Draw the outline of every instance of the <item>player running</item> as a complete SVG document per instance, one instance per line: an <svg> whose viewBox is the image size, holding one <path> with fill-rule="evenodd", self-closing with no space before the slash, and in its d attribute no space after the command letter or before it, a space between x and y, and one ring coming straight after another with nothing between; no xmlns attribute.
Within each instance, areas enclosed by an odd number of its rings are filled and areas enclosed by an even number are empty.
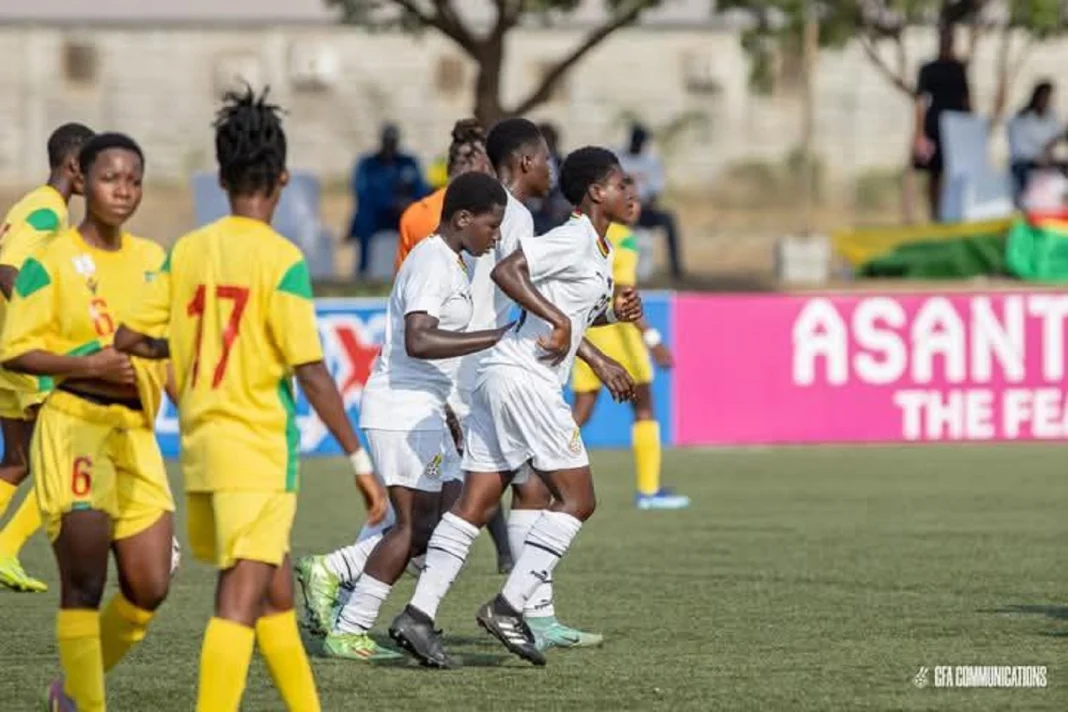
<svg viewBox="0 0 1068 712"><path fill-rule="evenodd" d="M456 577L479 530L510 480L525 478L532 469L560 496L534 524L501 594L481 608L476 620L513 652L540 666L546 660L521 612L539 584L548 577L596 505L586 449L561 391L587 326L594 324L641 318L641 302L629 287L612 296L611 249L604 236L611 221L624 219L636 198L612 152L593 147L577 150L566 158L561 173L562 192L578 210L566 224L540 237L521 237L519 249L493 269L492 280L523 309L518 326L481 358L463 460L466 476L462 497L437 526L428 545L427 563L410 603L391 625L390 636L427 666L452 667L434 625L437 608Z"/></svg>
<svg viewBox="0 0 1068 712"><path fill-rule="evenodd" d="M421 242L408 256L396 278L389 300L385 343L362 394L360 418L378 474L386 483L396 521L371 553L350 598L339 613L335 629L326 637L324 648L333 656L367 660L400 656L378 647L368 635L376 620L382 603L413 557L424 553L430 535L441 516L459 497L462 481L459 458L446 420L447 400L453 388L462 356L492 347L511 326L477 331L468 331L473 308L470 284L462 252L476 257L494 248L508 197L495 178L475 172L455 177L447 189L437 234Z"/></svg>
<svg viewBox="0 0 1068 712"><path fill-rule="evenodd" d="M632 428L632 446L635 462L637 490L634 503L640 510L674 510L688 507L691 500L687 497L660 487L661 463L661 448L659 424L655 418L651 385L654 376L650 355L661 368L670 369L673 364L672 354L663 343L662 335L642 318L633 324L619 323L590 329L585 337L606 355L624 366L636 384L633 397L634 424ZM626 223L611 223L606 236L613 248L613 279L617 286L636 287L638 255L636 240L629 226L637 222L641 204L636 201ZM572 388L575 393L573 412L580 429L589 421L602 386L601 381L587 364L578 360L572 374Z"/></svg>
<svg viewBox="0 0 1068 712"><path fill-rule="evenodd" d="M67 230L24 261L17 277L0 344L0 362L10 371L55 379L56 385L39 412L30 451L36 496L60 571L61 589L56 631L64 679L50 685L47 708L93 712L105 709L105 675L141 639L169 589L174 505L153 428L166 376L166 364L131 359L111 348L118 312L134 303L146 281L152 279L164 256L158 244L127 234L122 228L141 203L144 157L136 142L122 134L100 134L85 142L79 157L87 214L78 228ZM99 607L107 579L109 550L114 552L120 588L101 614Z"/></svg>
<svg viewBox="0 0 1068 712"><path fill-rule="evenodd" d="M14 283L25 259L55 235L68 227L68 203L78 190L78 156L84 142L94 134L90 129L76 122L59 126L49 138L47 145L50 174L46 183L23 196L9 211L0 225L0 293L4 294L0 307L0 328L3 323L7 303L11 301ZM4 451L0 469L0 519L16 494L18 486L29 475L28 454L36 411L46 394L38 390L38 379L21 374L0 371L0 429L3 435ZM34 496L27 496L0 533L0 584L16 591L43 592L48 589L45 583L26 574L17 558L22 546L41 525L40 513Z"/></svg>
<svg viewBox="0 0 1068 712"><path fill-rule="evenodd" d="M384 517L387 502L345 413L340 395L323 362L307 266L298 248L271 229L270 222L287 179L285 138L278 108L250 90L227 94L214 126L220 181L229 196L231 215L182 237L175 245L161 271L118 332L117 349L158 358L170 352L176 379L190 546L196 557L219 568L213 618L208 623L201 651L197 711L230 711L239 709L254 645L258 645L288 710L320 710L314 679L300 638L293 608L293 581L288 552L299 484L299 436L291 380L294 374L313 408L349 455L372 522Z"/></svg>

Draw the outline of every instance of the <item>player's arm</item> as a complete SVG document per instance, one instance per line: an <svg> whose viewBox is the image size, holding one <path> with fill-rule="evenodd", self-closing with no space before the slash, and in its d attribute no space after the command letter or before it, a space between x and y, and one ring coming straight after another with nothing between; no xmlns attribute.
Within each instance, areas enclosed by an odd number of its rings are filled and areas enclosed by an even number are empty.
<svg viewBox="0 0 1068 712"><path fill-rule="evenodd" d="M357 487L364 499L369 522L378 523L384 518L389 507L384 488L374 475L371 459L362 447L345 411L343 400L325 365L317 328L310 279L306 263L301 259L290 265L273 289L267 319L271 337L285 361L290 366L310 405L349 457L353 468Z"/></svg>
<svg viewBox="0 0 1068 712"><path fill-rule="evenodd" d="M614 400L618 402L633 400L635 383L632 378L623 366L603 353L587 339L583 338L577 351L577 356L587 363L601 382L607 387Z"/></svg>
<svg viewBox="0 0 1068 712"><path fill-rule="evenodd" d="M146 283L140 297L133 308L127 313L120 315L120 324L113 341L116 350L142 358L154 360L164 360L170 357L169 343L165 335L169 326L172 283L171 272L172 253L167 254L159 268Z"/></svg>
<svg viewBox="0 0 1068 712"><path fill-rule="evenodd" d="M311 406L349 457L356 477L356 484L364 499L369 523L376 524L385 518L389 504L384 489L373 473L373 468L370 458L362 447L345 411L344 404L336 385L322 360L311 363L301 364L294 369L295 376Z"/></svg>
<svg viewBox="0 0 1068 712"><path fill-rule="evenodd" d="M639 294L635 288L630 286L624 286L615 288L612 303L593 322L593 326L603 326L621 322L634 322L643 317L642 301Z"/></svg>
<svg viewBox="0 0 1068 712"><path fill-rule="evenodd" d="M662 334L648 323L644 316L633 323L641 333L643 342L658 366L667 370L674 366L674 360L671 351L663 342Z"/></svg>
<svg viewBox="0 0 1068 712"><path fill-rule="evenodd" d="M15 284L20 268L36 246L41 244L41 238L60 229L62 225L59 215L48 207L33 211L22 223L12 225L9 231L4 236L3 243L0 247L0 290L9 302L12 298Z"/></svg>
<svg viewBox="0 0 1068 712"><path fill-rule="evenodd" d="M425 312L406 313L405 320L405 351L410 357L422 359L440 359L458 357L481 351L495 345L511 327L512 323L496 329L468 332L454 332L439 328L439 319Z"/></svg>
<svg viewBox="0 0 1068 712"><path fill-rule="evenodd" d="M567 356L571 343L571 323L569 317L536 289L532 278L530 266L525 251L531 245L537 244L538 240L521 241L521 247L498 263L491 272L491 278L498 287L524 310L541 318L551 325L553 330L549 336L540 338L537 344L548 353L550 362L554 365L561 363ZM539 241L549 241L544 236Z"/></svg>
<svg viewBox="0 0 1068 712"><path fill-rule="evenodd" d="M5 299L9 301L11 300L15 282L18 275L18 270L12 266L0 264L0 292L2 292Z"/></svg>

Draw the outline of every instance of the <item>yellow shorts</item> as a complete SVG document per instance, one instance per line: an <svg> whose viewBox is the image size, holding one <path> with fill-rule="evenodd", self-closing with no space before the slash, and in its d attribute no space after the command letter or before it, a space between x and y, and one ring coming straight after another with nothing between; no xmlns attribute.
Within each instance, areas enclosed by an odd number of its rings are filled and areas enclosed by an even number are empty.
<svg viewBox="0 0 1068 712"><path fill-rule="evenodd" d="M34 474L36 496L49 537L53 540L59 535L63 515L72 511L95 510L106 512L113 521L113 539L118 540L136 535L152 525L166 512L174 512L174 505L162 457L154 433L144 426L141 414L119 406L93 406L70 394L55 391L40 410L30 449L31 469ZM86 418L87 404L94 413L93 419Z"/></svg>
<svg viewBox="0 0 1068 712"><path fill-rule="evenodd" d="M640 331L631 323L619 323L601 327L593 327L587 330L585 336L595 346L609 357L621 364L628 372L637 384L650 384L653 379L653 370L651 360ZM587 364L580 359L576 359L572 376L572 389L579 393L600 391L602 383Z"/></svg>
<svg viewBox="0 0 1068 712"><path fill-rule="evenodd" d="M187 511L187 529L190 548L195 558L224 570L230 568L240 559L256 561L277 566L281 564L290 549L290 537L296 511L296 494L291 492L218 491L214 492L190 492L186 493Z"/></svg>
<svg viewBox="0 0 1068 712"><path fill-rule="evenodd" d="M25 392L10 390L0 390L0 418L12 420L33 420L35 416L34 411L48 396L48 392Z"/></svg>

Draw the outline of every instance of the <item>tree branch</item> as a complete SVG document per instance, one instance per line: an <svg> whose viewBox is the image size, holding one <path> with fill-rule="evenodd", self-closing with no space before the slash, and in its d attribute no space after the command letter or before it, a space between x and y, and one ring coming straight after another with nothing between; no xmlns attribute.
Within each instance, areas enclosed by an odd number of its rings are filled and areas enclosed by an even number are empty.
<svg viewBox="0 0 1068 712"><path fill-rule="evenodd" d="M557 84L570 68L615 31L635 21L642 11L653 5L656 0L636 0L628 9L622 11L588 34L584 40L567 55L557 62L543 78L539 85L523 100L518 104L512 113L516 115L524 114L548 100Z"/></svg>
<svg viewBox="0 0 1068 712"><path fill-rule="evenodd" d="M437 29L455 42L470 56L475 56L478 50L477 42L466 27L462 24L449 6L449 0L432 0L436 12L432 15L428 14L419 7L415 0L390 0L414 17L420 24Z"/></svg>
<svg viewBox="0 0 1068 712"><path fill-rule="evenodd" d="M911 97L915 92L913 87L905 80L904 76L897 73L886 63L869 35L861 32L859 39L863 49L878 71L897 88ZM903 49L899 49L899 65L904 55Z"/></svg>

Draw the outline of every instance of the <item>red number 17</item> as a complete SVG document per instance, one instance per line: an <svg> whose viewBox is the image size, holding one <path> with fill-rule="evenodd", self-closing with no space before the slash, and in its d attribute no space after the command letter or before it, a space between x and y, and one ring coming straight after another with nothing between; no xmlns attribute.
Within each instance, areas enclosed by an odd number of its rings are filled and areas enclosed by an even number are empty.
<svg viewBox="0 0 1068 712"><path fill-rule="evenodd" d="M227 285L218 285L215 289L215 298L219 300L232 300L233 306L229 320L221 336L222 341L221 356L215 367L212 382L213 389L219 386L224 376L232 346L238 335L241 317L248 301L249 288ZM203 334L203 317L206 310L207 290L205 285L199 285L193 298L187 306L187 315L198 317L197 329L195 339L195 354L191 372L191 385L195 386L197 382Z"/></svg>

